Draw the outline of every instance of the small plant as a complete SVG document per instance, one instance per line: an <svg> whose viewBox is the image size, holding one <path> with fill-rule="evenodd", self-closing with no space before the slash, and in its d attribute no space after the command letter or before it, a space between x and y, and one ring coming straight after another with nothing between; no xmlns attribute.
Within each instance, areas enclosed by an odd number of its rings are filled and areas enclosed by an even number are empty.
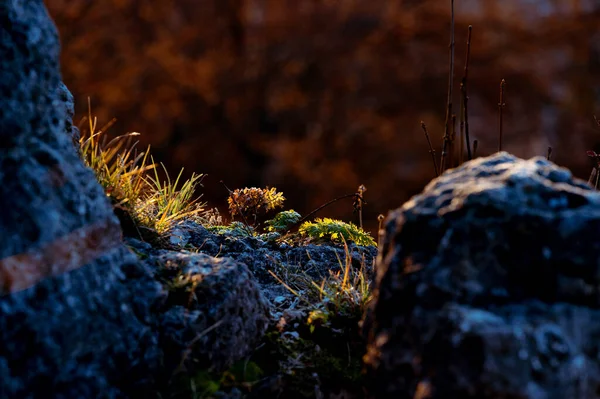
<svg viewBox="0 0 600 399"><path fill-rule="evenodd" d="M124 207L130 210L134 209L137 201L143 194L147 187L144 177L146 172L155 168L155 164L146 164L149 150L138 154L135 148L138 142L132 143L132 139L140 134L135 132L119 136L107 142L106 132L114 122L114 120L97 131L97 119L91 115L91 104L88 98L88 113L87 120L89 124L89 130L82 133L79 142L81 156L85 164L93 170L98 181L112 201L117 206Z"/></svg>
<svg viewBox="0 0 600 399"><path fill-rule="evenodd" d="M357 390L361 383L361 357L365 351L359 328L359 323L372 297L370 286L371 270L363 256L360 268L356 266L348 245L344 242L345 261L338 256L339 270L333 271L319 283L304 270L297 272L282 269L278 274L268 271L277 281L297 298L294 307L295 316L291 316L294 323L285 320L276 327L278 331L271 334L276 340L275 352L279 355L279 369L284 370L289 382L298 390L308 381L310 382L306 397L310 397L319 384L310 377L316 373L329 383L335 381L335 385L339 384L350 390ZM297 317L304 322L296 323Z"/></svg>
<svg viewBox="0 0 600 399"><path fill-rule="evenodd" d="M374 240L369 233L352 224L329 218L318 218L313 222L304 222L299 229L300 234L307 237L311 240L330 240L336 242L340 242L344 240L348 241L352 241L361 246L377 246Z"/></svg>
<svg viewBox="0 0 600 399"><path fill-rule="evenodd" d="M335 315L360 318L363 314L371 298L370 280L367 274L364 258L361 264L361 269L357 269L352 266L352 257L346 242L344 240L345 259L344 263L338 258L341 270L337 272L330 271L330 278L322 281L321 286L312 281L312 287L320 296L321 303L329 304L327 309ZM315 314L312 318L327 321L330 317L322 317Z"/></svg>
<svg viewBox="0 0 600 399"><path fill-rule="evenodd" d="M285 200L283 194L276 191L276 188L270 188L268 187L264 189L252 187L250 188L237 189L231 192L228 198L228 202L230 213L233 218L238 215L243 217L252 216L255 224L259 215L268 213L270 211L282 207Z"/></svg>
<svg viewBox="0 0 600 399"><path fill-rule="evenodd" d="M199 216L204 210L204 204L199 203L200 196L193 200L193 195L196 188L200 183L203 175L193 173L189 180L185 181L179 189L178 187L183 170L183 167L174 182L172 181L165 167L161 164L165 173L166 181L161 182L155 167L154 172L154 177L147 177L147 184L151 189L150 194L145 197L138 210L138 214L141 219L146 225L151 226L160 234L165 232L174 225L185 219Z"/></svg>
<svg viewBox="0 0 600 399"><path fill-rule="evenodd" d="M318 283L304 271L286 273L278 275L272 271L268 272L290 292L310 308L308 324L318 323L325 324L338 316L347 317L361 317L372 296L370 284L369 268L364 255L359 268L353 265L353 257L346 241L342 239L344 250L344 261L337 256L339 267L337 271L329 270L329 276Z"/></svg>
<svg viewBox="0 0 600 399"><path fill-rule="evenodd" d="M285 231L300 220L301 216L300 214L293 210L289 210L280 212L272 219L266 221L267 226L267 231L272 232L281 232Z"/></svg>
<svg viewBox="0 0 600 399"><path fill-rule="evenodd" d="M144 152L138 154L135 148L137 142L132 143L132 139L140 133L128 133L108 141L104 134L114 121L97 131L97 119L91 115L91 105L88 98L88 113L89 131L83 133L79 141L81 156L85 164L93 170L98 181L112 201L124 228L126 223L132 224L135 229L140 225L154 230L159 234L164 233L175 224L187 218L201 218L204 209L198 198L191 198L203 175L194 174L178 188L183 168L173 183L165 168L166 182L161 182L153 158L148 165L150 147ZM147 176L150 170L154 170L154 176Z"/></svg>
<svg viewBox="0 0 600 399"><path fill-rule="evenodd" d="M254 236L255 232L253 228L249 226L245 226L242 222L235 221L230 224L226 225L206 226L207 230L213 233L227 235L240 238Z"/></svg>

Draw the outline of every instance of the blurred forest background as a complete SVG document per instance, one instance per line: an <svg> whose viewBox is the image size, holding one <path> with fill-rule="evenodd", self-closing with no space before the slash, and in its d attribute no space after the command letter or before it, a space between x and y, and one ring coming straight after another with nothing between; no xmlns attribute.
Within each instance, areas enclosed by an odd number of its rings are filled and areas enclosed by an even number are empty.
<svg viewBox="0 0 600 399"><path fill-rule="evenodd" d="M330 199L356 191L360 184L367 186L365 217L368 228L374 232L377 215L399 206L433 177L433 166L419 121L426 121L438 154L442 139L447 91L450 0L153 0L45 0L61 34L63 78L76 98L76 121L87 114L87 96L101 124L115 117L119 120L110 130L114 135L134 131L142 133L140 149L151 143L156 160L164 162L173 175L183 166L187 172L207 173L202 191L209 204L225 210L227 193L218 181L224 180L232 189L247 186L276 186L288 199L285 206L305 214ZM548 146L553 146L553 161L572 169L576 175L587 179L591 164L584 151L598 147L600 135L592 117L600 111L600 0L456 0L456 96L463 68L468 24L473 25L469 86L471 137L479 140L479 154L486 155L496 151L499 83L503 77L507 81L503 148L521 157L545 155ZM320 214L353 221L351 201L336 204Z"/></svg>

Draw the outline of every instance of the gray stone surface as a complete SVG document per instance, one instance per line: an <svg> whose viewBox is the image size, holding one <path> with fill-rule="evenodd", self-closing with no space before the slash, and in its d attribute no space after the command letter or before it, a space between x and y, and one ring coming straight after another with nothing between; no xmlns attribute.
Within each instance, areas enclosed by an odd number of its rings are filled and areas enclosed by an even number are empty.
<svg viewBox="0 0 600 399"><path fill-rule="evenodd" d="M600 194L543 158L521 160L502 152L490 157L473 161L447 173L430 183L422 193L388 216L384 244L377 263L375 297L365 319L364 328L369 343L365 358L371 394L373 398L600 398L600 360L597 353L600 336L600 243L596 236L600 228Z"/></svg>
<svg viewBox="0 0 600 399"><path fill-rule="evenodd" d="M321 245L311 244L299 246L291 246L284 243L280 245L274 242L264 241L256 237L239 237L227 234L213 234L202 226L195 223L188 223L179 227L187 243L197 248L202 252L214 256L226 256L246 264L261 284L268 284L274 281L272 276L268 271L273 270L278 272L282 270L297 272L304 272L313 279L320 281L331 271L335 272L343 270L345 258L345 249L340 245ZM352 260L352 265L359 270L363 263L367 269L367 274L371 273L373 261L377 252L376 247L360 247L349 241L348 245Z"/></svg>
<svg viewBox="0 0 600 399"><path fill-rule="evenodd" d="M157 278L165 284L169 293L161 320L162 345L165 350L165 367L170 370L186 370L191 373L195 370L223 371L248 354L257 346L267 327L268 319L268 305L262 295L258 283L245 265L230 258L216 258L203 254L160 250L145 261L156 272Z"/></svg>
<svg viewBox="0 0 600 399"><path fill-rule="evenodd" d="M59 70L59 44L56 30L41 0L0 0L0 343L0 398L57 397L114 397L151 388L163 354L158 350L158 332L154 331L153 309L163 298L163 293L148 271L121 243L120 226L104 193L91 171L85 168L72 146L72 138L66 133L71 110L61 93L61 78Z"/></svg>
<svg viewBox="0 0 600 399"><path fill-rule="evenodd" d="M78 128L73 124L74 110L75 107L74 98L72 94L64 83L60 82L58 89L61 101L64 105L64 112L66 117L64 122L65 124L65 131L67 134L67 136L71 138L73 145L78 153L81 155L81 149L79 145L80 136L80 132Z"/></svg>

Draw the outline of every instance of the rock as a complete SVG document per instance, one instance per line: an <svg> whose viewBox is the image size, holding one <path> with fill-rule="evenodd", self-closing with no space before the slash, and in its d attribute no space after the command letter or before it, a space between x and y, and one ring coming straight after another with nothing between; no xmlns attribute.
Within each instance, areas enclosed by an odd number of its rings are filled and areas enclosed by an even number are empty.
<svg viewBox="0 0 600 399"><path fill-rule="evenodd" d="M169 294L162 322L162 345L165 350L165 361L167 369L176 369L183 365L187 371L200 370L223 371L252 351L259 342L266 330L268 319L268 307L253 276L245 265L228 258L216 258L203 254L160 250L146 260L147 264L157 271L157 278L165 283L169 290Z"/></svg>
<svg viewBox="0 0 600 399"><path fill-rule="evenodd" d="M565 170L541 158L521 160L502 152L490 157L469 162L431 182L426 189L387 217L383 247L377 261L374 298L364 320L364 332L368 339L368 349L364 359L372 398L600 398L600 359L597 354L600 337L600 241L596 238L600 227L600 194Z"/></svg>
<svg viewBox="0 0 600 399"><path fill-rule="evenodd" d="M188 243L190 238L190 234L185 230L177 226L168 232L168 241L170 245L179 247L184 248Z"/></svg>
<svg viewBox="0 0 600 399"><path fill-rule="evenodd" d="M58 90L60 98L65 107L64 112L66 117L64 121L65 125L65 131L72 141L73 145L80 156L81 156L81 148L79 144L80 136L80 132L78 128L74 126L72 121L75 112L74 107L74 97L63 82L60 82L59 85Z"/></svg>
<svg viewBox="0 0 600 399"><path fill-rule="evenodd" d="M0 343L0 397L5 398L46 397L114 397L151 391L161 360L153 310L163 298L163 293L146 268L122 245L120 226L104 193L91 171L85 167L72 147L72 140L66 133L71 107L61 95L58 34L41 0L0 2L0 172Z"/></svg>
<svg viewBox="0 0 600 399"><path fill-rule="evenodd" d="M212 233L202 226L194 223L185 223L178 227L183 232L179 233L189 238L189 243L201 252L214 256L226 256L246 264L250 270L262 285L273 283L273 278L269 271L281 269L305 272L312 278L319 281L329 275L329 271L338 271L343 270L345 259L345 249L339 245L319 245L311 244L293 247L284 243L266 242L257 237L240 237L230 234L216 234ZM349 242L348 246L351 256L351 263L354 268L359 269L364 265L368 275L372 270L372 264L377 252L376 247L362 247Z"/></svg>

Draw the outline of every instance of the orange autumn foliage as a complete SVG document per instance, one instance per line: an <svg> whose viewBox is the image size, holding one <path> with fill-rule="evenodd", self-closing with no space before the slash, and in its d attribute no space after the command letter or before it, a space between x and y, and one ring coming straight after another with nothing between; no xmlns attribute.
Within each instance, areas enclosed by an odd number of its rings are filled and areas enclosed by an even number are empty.
<svg viewBox="0 0 600 399"><path fill-rule="evenodd" d="M78 116L84 115L88 95L100 120L118 117L114 131L142 131L142 145L151 144L157 159L172 168L209 174L204 183L204 199L225 208L227 194L219 183L222 178L232 187L276 186L288 197L288 205L303 214L332 198L352 191L363 182L369 189L364 217L368 227L375 227L377 215L397 206L417 191L432 177L431 159L419 122L425 120L439 155L444 122L447 85L450 0L193 0L140 2L131 0L46 0L60 31L63 45L62 66L65 81L76 96ZM504 149L523 157L545 154L548 144L554 148L553 159L586 178L590 168L584 152L600 138L594 128L593 115L600 112L600 6L592 0L553 1L549 0L456 0L456 102L463 67L467 25L474 25L469 81L471 137L479 140L479 155L496 151L498 84L503 77L507 81L504 123ZM329 208L326 216L350 220L351 205Z"/></svg>

